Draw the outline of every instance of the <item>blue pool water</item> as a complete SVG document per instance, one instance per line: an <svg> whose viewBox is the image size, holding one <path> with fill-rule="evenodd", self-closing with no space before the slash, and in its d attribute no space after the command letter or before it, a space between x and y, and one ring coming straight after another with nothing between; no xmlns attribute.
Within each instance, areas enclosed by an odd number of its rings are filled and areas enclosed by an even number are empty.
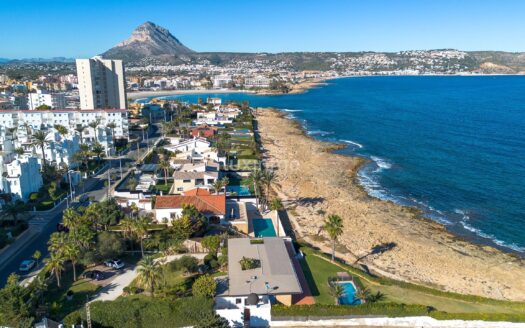
<svg viewBox="0 0 525 328"><path fill-rule="evenodd" d="M252 221L254 233L255 237L276 237L276 232L275 230L271 219L253 219Z"/></svg>
<svg viewBox="0 0 525 328"><path fill-rule="evenodd" d="M251 194L250 190L247 186L241 185L228 185L226 188L227 192L233 192L237 194L235 195L242 196L250 196Z"/></svg>
<svg viewBox="0 0 525 328"><path fill-rule="evenodd" d="M361 300L355 298L356 289L353 283L351 282L340 282L339 284L343 287L344 291L344 292L343 296L339 298L339 303L343 305L356 305L361 304Z"/></svg>
<svg viewBox="0 0 525 328"><path fill-rule="evenodd" d="M328 85L314 89L302 94L277 96L260 96L248 94L215 94L224 100L248 101L254 106L278 108L299 121L311 136L322 140L344 143L348 146L340 153L367 157L371 162L359 172L359 180L370 195L402 204L420 207L426 216L443 224L451 231L480 243L493 245L525 254L525 158L525 76L401 76L397 77L363 77L332 80ZM192 102L209 95L185 95L170 97Z"/></svg>

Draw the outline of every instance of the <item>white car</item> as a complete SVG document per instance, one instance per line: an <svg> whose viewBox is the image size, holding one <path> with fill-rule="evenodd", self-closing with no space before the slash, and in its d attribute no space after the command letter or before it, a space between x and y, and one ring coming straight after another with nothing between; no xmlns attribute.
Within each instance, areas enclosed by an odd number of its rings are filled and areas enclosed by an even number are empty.
<svg viewBox="0 0 525 328"><path fill-rule="evenodd" d="M29 271L35 266L36 262L33 260L25 260L20 264L19 271L23 272L27 272Z"/></svg>
<svg viewBox="0 0 525 328"><path fill-rule="evenodd" d="M114 259L106 261L105 260L104 264L109 267L111 267L115 269L120 269L124 267L124 262L118 259Z"/></svg>

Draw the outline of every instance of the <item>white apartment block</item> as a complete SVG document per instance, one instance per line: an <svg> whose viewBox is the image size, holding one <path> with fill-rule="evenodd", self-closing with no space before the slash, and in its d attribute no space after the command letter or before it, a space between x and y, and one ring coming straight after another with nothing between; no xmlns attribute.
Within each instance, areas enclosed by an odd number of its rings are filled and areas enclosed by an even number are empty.
<svg viewBox="0 0 525 328"><path fill-rule="evenodd" d="M253 77L247 78L245 80L245 87L265 88L269 87L272 80L264 76L255 76L257 77Z"/></svg>
<svg viewBox="0 0 525 328"><path fill-rule="evenodd" d="M72 110L46 110L28 111L6 110L0 111L0 146L4 146L10 138L11 129L16 127L17 142L24 143L30 142L31 135L34 131L41 130L52 132L56 132L53 127L58 124L66 127L69 131L67 139L72 140L72 136L77 134L83 143L91 144L95 142L95 133L98 142L108 149L112 139L111 130L107 126L111 123L115 123L114 134L114 139L125 139L129 138L127 111L123 109L87 110ZM75 129L81 126L85 127L81 139L79 134ZM96 131L88 125L97 121L99 122Z"/></svg>
<svg viewBox="0 0 525 328"><path fill-rule="evenodd" d="M80 109L123 109L127 108L126 87L125 72L122 60L107 60L100 57L96 57L89 59L76 59L78 82L78 86L80 98Z"/></svg>
<svg viewBox="0 0 525 328"><path fill-rule="evenodd" d="M40 106L46 105L54 109L61 109L66 107L66 99L64 93L48 93L39 89L36 93L29 93L27 97L28 97L27 102L29 110L34 110Z"/></svg>
<svg viewBox="0 0 525 328"><path fill-rule="evenodd" d="M26 201L31 193L36 192L42 187L43 183L42 177L40 171L41 166L38 162L37 158L25 155L22 155L8 163L4 164L4 157L0 158L0 190L4 193L11 194L17 198Z"/></svg>
<svg viewBox="0 0 525 328"><path fill-rule="evenodd" d="M213 77L213 88L219 89L222 88L226 88L231 81L232 83L232 77L229 75L218 75Z"/></svg>

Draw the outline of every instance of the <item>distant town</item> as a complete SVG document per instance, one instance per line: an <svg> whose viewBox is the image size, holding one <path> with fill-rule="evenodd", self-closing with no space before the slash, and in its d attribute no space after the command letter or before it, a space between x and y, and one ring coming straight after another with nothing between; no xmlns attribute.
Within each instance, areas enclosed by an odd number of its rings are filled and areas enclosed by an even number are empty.
<svg viewBox="0 0 525 328"><path fill-rule="evenodd" d="M168 31L148 21L133 32L132 37L102 55L86 59L52 61L7 61L0 65L0 283L0 327L124 327L131 320L159 327L250 327L364 324L387 326L400 316L403 324L423 327L476 319L480 327L494 327L479 320L501 321L507 328L524 319L523 304L489 288L474 295L432 282L412 282L397 272L375 267L367 259L394 250L397 243L376 237L368 254L353 254L340 242L349 219L315 205L324 201L318 189L322 182L311 183L314 192L307 197L286 198L288 191L300 192L304 176L312 178L316 170L332 172L334 163L353 171L360 165L329 153L335 145L324 146L304 136L300 129L277 111L255 108L247 101L227 101L217 96L204 96L194 103L160 97L172 93L246 92L272 95L304 92L332 78L377 75L437 75L520 74L522 66L480 61L476 54L455 50L406 51L395 53L322 53L258 54L196 53L180 44ZM305 158L286 179L274 162L280 154L274 148L286 150L282 162L287 164L304 156L322 158L321 164L308 166ZM398 211L411 216L413 212L389 203L373 213L366 208L362 217ZM315 232L300 236L303 217L314 218ZM166 40L163 48L178 54L151 55L160 45L151 43L159 39ZM349 195L354 203L370 201L361 188ZM131 53L139 39L146 42L149 53ZM326 186L336 199L345 192ZM342 178L334 188L348 187L351 183ZM483 256L469 256L469 261L484 260ZM436 232L426 226L420 230ZM151 37L160 33L164 38Z"/></svg>

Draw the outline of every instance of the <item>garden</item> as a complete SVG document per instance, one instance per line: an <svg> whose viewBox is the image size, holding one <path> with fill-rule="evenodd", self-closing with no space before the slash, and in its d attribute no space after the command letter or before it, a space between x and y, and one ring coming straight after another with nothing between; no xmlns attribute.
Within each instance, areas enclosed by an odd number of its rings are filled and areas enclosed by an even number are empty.
<svg viewBox="0 0 525 328"><path fill-rule="evenodd" d="M438 319L492 320L525 321L525 303L490 299L477 296L446 292L418 285L370 275L360 270L339 261L331 262L330 256L303 244L299 247L305 256L300 262L305 276L316 304L309 306L294 306L290 307L278 306L272 308L272 314L278 317L288 317L292 316L311 317L382 314L393 317L400 316L428 315ZM366 291L362 296L365 300L363 305L336 305L334 294L329 281L337 276L337 272L347 272L358 288ZM382 296L379 300L369 301L379 292Z"/></svg>

